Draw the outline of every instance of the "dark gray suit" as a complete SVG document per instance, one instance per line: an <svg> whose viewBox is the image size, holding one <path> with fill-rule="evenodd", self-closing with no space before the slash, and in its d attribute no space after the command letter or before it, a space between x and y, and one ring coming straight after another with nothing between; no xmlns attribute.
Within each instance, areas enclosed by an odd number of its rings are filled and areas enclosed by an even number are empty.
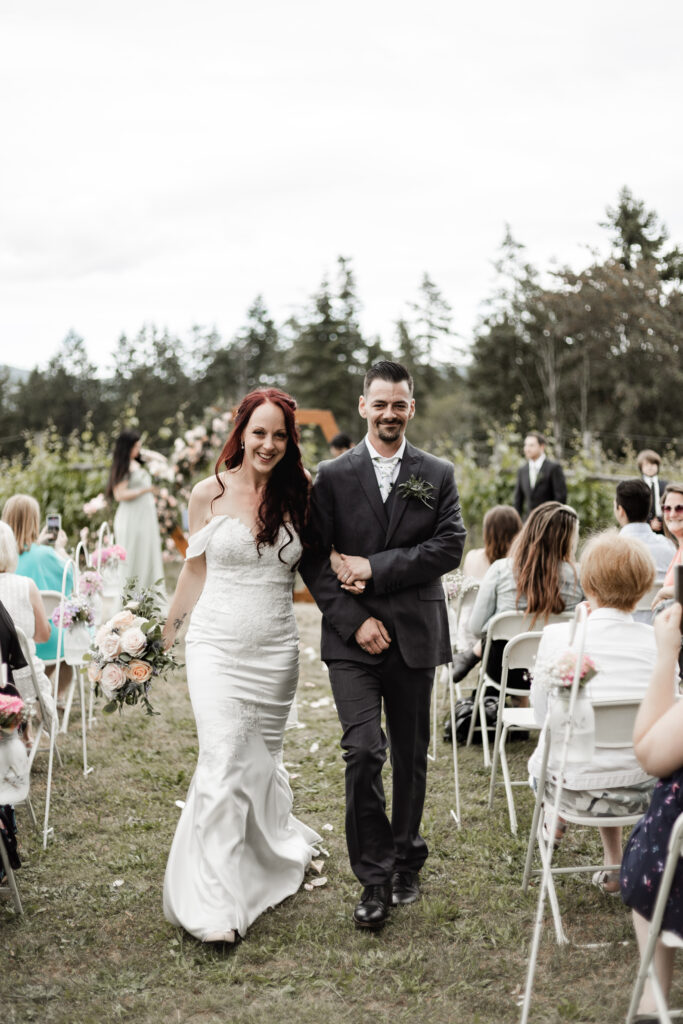
<svg viewBox="0 0 683 1024"><path fill-rule="evenodd" d="M530 474L528 460L518 471L513 503L520 516L526 518L533 509L548 501L557 501L563 504L567 501L567 489L564 474L560 464L546 457L540 469L532 490L530 483ZM526 514L523 512L526 505Z"/></svg>
<svg viewBox="0 0 683 1024"><path fill-rule="evenodd" d="M306 553L300 571L323 613L321 654L329 667L332 687L343 731L342 743L346 764L347 840L352 868L363 885L387 884L393 870L418 871L427 856L427 847L419 833L426 783L426 756L429 739L429 704L435 666L451 660L447 615L440 576L459 566L465 537L452 465L407 443L397 480L387 501L383 503L368 448L364 441L337 459L320 465L312 495L313 522L321 541L319 551ZM362 596L353 596L342 590L327 557L332 546L341 553L369 558L373 573ZM358 646L353 634L371 616L383 621L393 642L381 656L367 653ZM382 701L385 707L393 771L392 822L386 816L381 774L386 755L386 739L381 728ZM402 498L397 488L412 475L432 483L431 509L415 498Z"/></svg>

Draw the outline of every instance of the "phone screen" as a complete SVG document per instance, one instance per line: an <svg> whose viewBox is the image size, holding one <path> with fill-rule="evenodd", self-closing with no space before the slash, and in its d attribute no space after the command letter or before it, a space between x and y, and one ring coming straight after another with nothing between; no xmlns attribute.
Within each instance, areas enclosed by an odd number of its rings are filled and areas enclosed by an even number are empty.
<svg viewBox="0 0 683 1024"><path fill-rule="evenodd" d="M56 537L61 528L61 515L56 513L48 513L46 519L46 526L48 531Z"/></svg>

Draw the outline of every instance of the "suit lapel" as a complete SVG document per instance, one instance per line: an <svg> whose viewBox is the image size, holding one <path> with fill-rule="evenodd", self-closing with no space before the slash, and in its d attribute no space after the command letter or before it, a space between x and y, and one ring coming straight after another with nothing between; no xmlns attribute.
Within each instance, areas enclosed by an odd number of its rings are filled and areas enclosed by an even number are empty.
<svg viewBox="0 0 683 1024"><path fill-rule="evenodd" d="M352 449L352 463L366 497L383 530L387 530L388 518L380 492L375 471L364 439Z"/></svg>
<svg viewBox="0 0 683 1024"><path fill-rule="evenodd" d="M398 476L393 488L392 494L398 487L409 479L412 474L416 476L423 461L423 457L419 450L407 442L403 458L401 462ZM399 494L395 494L392 504L385 542L387 547L391 538L397 529L411 499L405 499Z"/></svg>

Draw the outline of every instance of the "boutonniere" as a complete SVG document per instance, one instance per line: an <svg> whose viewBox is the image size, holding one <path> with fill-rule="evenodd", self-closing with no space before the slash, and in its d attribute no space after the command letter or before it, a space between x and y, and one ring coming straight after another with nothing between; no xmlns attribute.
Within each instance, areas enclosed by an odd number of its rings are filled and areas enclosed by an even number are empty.
<svg viewBox="0 0 683 1024"><path fill-rule="evenodd" d="M433 506L431 499L432 492L435 490L434 485L420 477L411 475L409 479L398 486L397 491L404 500L414 499L419 501L432 510Z"/></svg>

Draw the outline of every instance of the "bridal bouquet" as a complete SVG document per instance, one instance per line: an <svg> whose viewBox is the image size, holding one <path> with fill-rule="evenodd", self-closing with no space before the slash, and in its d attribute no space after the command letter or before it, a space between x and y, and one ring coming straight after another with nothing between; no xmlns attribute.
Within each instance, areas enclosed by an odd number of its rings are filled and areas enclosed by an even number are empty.
<svg viewBox="0 0 683 1024"><path fill-rule="evenodd" d="M95 686L97 694L102 693L108 701L103 710L109 713L124 706L142 703L148 715L155 714L148 696L153 677L162 677L177 664L171 653L164 650L162 638L162 619L158 592L152 587L139 589L134 577L127 584L123 594L123 608L97 630L94 642L85 658L88 664L88 677Z"/></svg>
<svg viewBox="0 0 683 1024"><path fill-rule="evenodd" d="M533 674L534 682L548 690L553 689L568 690L572 685L576 668L577 655L575 651L569 649L563 653L555 660L545 659L537 662ZM579 682L581 688L597 675L598 670L593 660L588 655L584 655L581 664Z"/></svg>

